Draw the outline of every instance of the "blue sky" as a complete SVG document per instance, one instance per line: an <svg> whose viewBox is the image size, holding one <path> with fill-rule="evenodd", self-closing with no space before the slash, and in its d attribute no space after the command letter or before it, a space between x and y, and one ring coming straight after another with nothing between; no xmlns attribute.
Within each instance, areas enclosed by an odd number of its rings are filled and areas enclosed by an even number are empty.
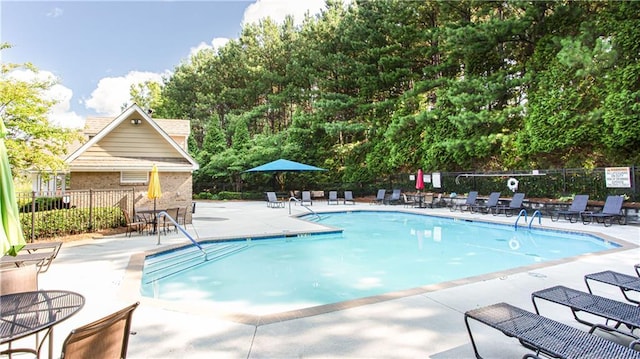
<svg viewBox="0 0 640 359"><path fill-rule="evenodd" d="M204 47L218 46L240 35L242 24L258 21L266 16L280 22L287 13L294 15L299 22L306 10L315 15L324 7L324 0L268 0L246 1L239 0L187 1L10 1L0 0L0 41L9 43L14 47L0 52L2 63L32 63L41 71L40 76L53 76L59 81L49 95L60 103L53 108L50 117L52 122L67 127L80 127L87 116L113 116L119 114L120 106L127 100L129 84L150 79L159 81L183 61L187 61L192 53ZM27 74L15 74L19 78L28 79Z"/></svg>

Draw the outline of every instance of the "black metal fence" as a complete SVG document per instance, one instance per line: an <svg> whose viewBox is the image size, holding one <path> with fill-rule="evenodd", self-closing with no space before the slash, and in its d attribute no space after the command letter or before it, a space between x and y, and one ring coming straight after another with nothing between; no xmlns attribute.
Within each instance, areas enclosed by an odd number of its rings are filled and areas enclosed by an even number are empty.
<svg viewBox="0 0 640 359"><path fill-rule="evenodd" d="M518 191L526 193L527 198L557 198L579 194L589 194L592 200L604 200L607 195L625 195L627 201L640 202L640 195L637 184L640 179L640 169L634 165L629 167L630 179L630 187L620 188L609 188L606 183L605 168L585 169L581 168L565 169L552 169L532 171L472 172L440 172L440 187L434 188L433 181L426 183L424 191L447 193L465 193L477 191L484 195L496 191L501 191L505 197L511 192L506 183L511 178L518 180ZM262 176L254 175L251 182L243 183L239 196L244 199L254 199L266 191L287 192L294 190L323 190L326 194L330 190L351 190L356 197L374 196L378 189L400 189L404 192L415 192L415 180L409 179L416 173L400 173L366 183L349 182L345 183L326 182L318 179L312 172L287 175L286 188L281 188L266 175ZM212 183L209 192L214 194L224 191L234 191L234 187L227 183ZM433 177L433 173L425 173ZM199 195L198 190L193 193Z"/></svg>
<svg viewBox="0 0 640 359"><path fill-rule="evenodd" d="M33 241L40 238L47 238L89 232L111 228L116 228L124 224L123 209L133 213L135 194L134 188L129 190L87 190L44 192L17 192L17 199L20 212L21 222L25 237Z"/></svg>
<svg viewBox="0 0 640 359"><path fill-rule="evenodd" d="M607 187L605 168L583 169L558 169L531 171L477 172L441 172L441 188L433 188L433 183L425 183L426 191L466 193L470 191L477 191L483 194L488 194L495 191L501 191L505 195L512 193L507 184L510 178L516 179L518 183L517 191L525 193L528 198L557 198L579 194L589 194L591 200L603 200L609 195L624 195L627 201L635 202L640 200L640 195L637 184L640 179L640 169L633 165L629 169L630 187ZM395 179L403 179L390 184L389 188L400 188L410 190L415 190L415 181L410 181L408 174Z"/></svg>

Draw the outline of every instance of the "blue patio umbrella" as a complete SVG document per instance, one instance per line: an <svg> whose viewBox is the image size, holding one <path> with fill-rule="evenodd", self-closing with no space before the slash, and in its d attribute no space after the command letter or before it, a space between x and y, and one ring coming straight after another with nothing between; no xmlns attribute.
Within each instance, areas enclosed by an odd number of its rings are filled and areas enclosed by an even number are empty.
<svg viewBox="0 0 640 359"><path fill-rule="evenodd" d="M278 181L278 174L282 177L282 172L292 172L315 171L327 171L325 169L310 165L288 160L284 159L279 159L245 171L246 172L274 172L274 187L275 185L275 181L280 182L281 190L284 188L284 180L281 178Z"/></svg>
<svg viewBox="0 0 640 359"><path fill-rule="evenodd" d="M280 159L273 161L251 169L244 171L247 172L272 172L305 171L326 171L326 169L321 168L297 162L284 159Z"/></svg>

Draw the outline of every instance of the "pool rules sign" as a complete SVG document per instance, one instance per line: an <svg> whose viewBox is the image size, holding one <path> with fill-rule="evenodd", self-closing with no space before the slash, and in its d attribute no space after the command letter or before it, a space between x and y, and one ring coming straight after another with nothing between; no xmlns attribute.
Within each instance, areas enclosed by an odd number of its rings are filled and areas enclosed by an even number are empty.
<svg viewBox="0 0 640 359"><path fill-rule="evenodd" d="M630 167L613 167L611 168L605 168L606 188L631 188L631 184Z"/></svg>

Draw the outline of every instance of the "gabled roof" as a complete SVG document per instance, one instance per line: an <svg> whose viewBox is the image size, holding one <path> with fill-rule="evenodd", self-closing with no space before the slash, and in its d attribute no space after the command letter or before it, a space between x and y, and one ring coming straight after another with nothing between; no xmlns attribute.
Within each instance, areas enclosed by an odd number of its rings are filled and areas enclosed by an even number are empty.
<svg viewBox="0 0 640 359"><path fill-rule="evenodd" d="M170 136L161 126L136 104L133 104L114 119L100 118L89 123L90 128L85 132L91 138L68 156L64 161L70 165L72 171L107 171L130 170L141 170L150 168L155 163L160 171L174 171L178 172L198 170L199 166L195 160L177 143ZM155 136L160 136L165 143L160 145L169 146L178 153L180 158L167 158L147 156L143 153L139 153L135 156L102 158L88 158L87 151L97 145L115 129L133 116L148 125ZM181 135L188 136L188 126L185 132L184 120L158 120L173 130L173 135Z"/></svg>
<svg viewBox="0 0 640 359"><path fill-rule="evenodd" d="M159 127L171 136L190 136L190 124L188 120L170 119L152 119ZM87 136L91 137L97 134L115 119L112 117L88 117L85 122L83 133Z"/></svg>

